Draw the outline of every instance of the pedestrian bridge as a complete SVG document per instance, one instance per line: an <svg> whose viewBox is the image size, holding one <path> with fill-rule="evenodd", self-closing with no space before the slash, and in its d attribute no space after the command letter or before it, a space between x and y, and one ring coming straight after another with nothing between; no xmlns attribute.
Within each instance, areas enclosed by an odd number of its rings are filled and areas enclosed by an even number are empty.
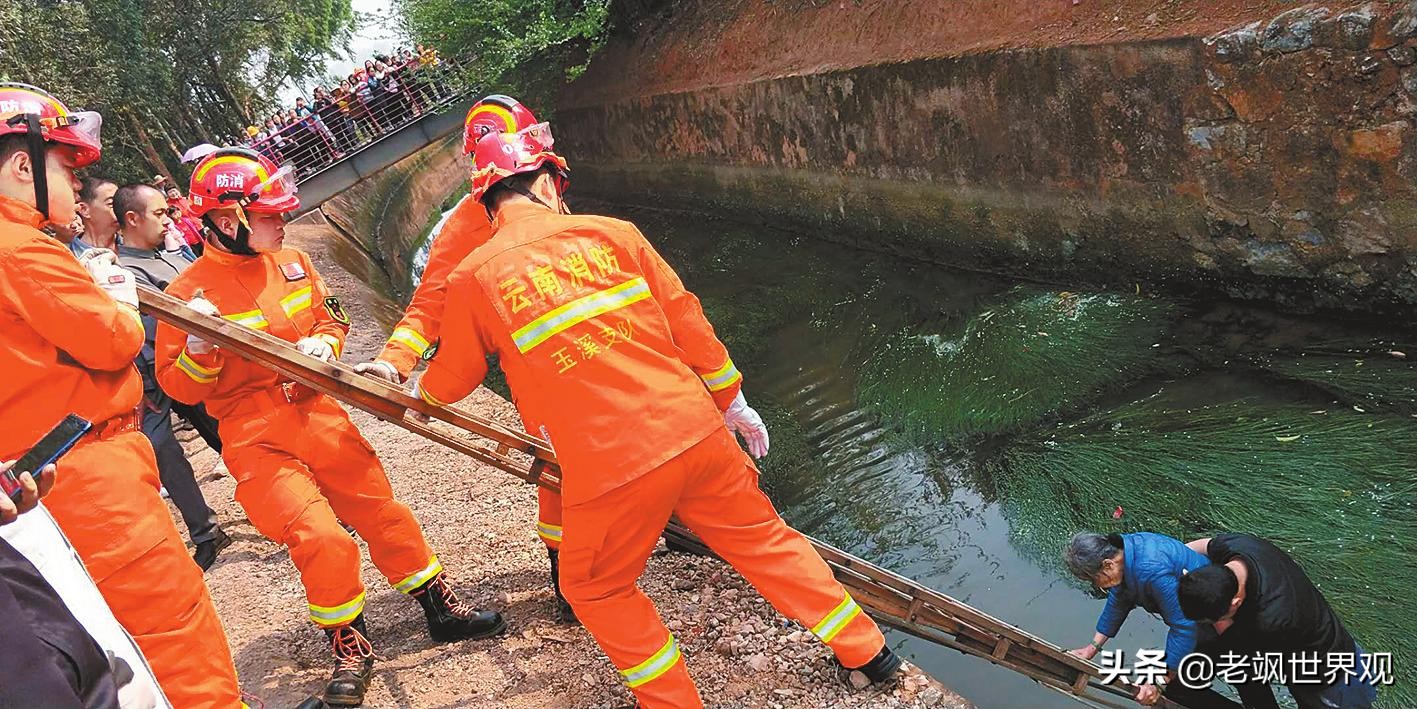
<svg viewBox="0 0 1417 709"><path fill-rule="evenodd" d="M317 209L328 200L369 177L462 128L465 114L481 95L474 87L440 103L424 114L333 162L303 177L298 183L301 206L293 216L297 217Z"/></svg>

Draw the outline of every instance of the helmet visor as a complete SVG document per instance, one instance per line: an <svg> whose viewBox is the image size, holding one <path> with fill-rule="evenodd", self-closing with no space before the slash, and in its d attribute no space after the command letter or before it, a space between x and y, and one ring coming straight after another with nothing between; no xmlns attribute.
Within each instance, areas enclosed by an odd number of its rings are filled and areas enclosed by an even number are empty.
<svg viewBox="0 0 1417 709"><path fill-rule="evenodd" d="M549 122L541 122L522 129L516 132L523 145L527 146L533 153L537 152L550 151L554 145L554 139Z"/></svg>
<svg viewBox="0 0 1417 709"><path fill-rule="evenodd" d="M97 148L101 145L102 116L98 112L90 111L71 112L67 115L41 119L41 124L51 136L56 132L68 134L78 140Z"/></svg>
<svg viewBox="0 0 1417 709"><path fill-rule="evenodd" d="M250 199L254 200L259 198L268 192L272 192L276 196L281 197L295 194L298 188L295 176L295 171L292 165L287 164L281 167L267 179L259 183L249 191Z"/></svg>

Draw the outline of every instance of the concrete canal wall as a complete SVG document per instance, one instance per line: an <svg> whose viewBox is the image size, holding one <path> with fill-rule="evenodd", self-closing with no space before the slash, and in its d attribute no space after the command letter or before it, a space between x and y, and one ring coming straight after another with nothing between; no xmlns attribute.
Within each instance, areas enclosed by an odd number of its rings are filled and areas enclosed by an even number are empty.
<svg viewBox="0 0 1417 709"><path fill-rule="evenodd" d="M559 147L572 160L574 192L626 203L710 211L909 257L1036 278L1159 288L1269 300L1291 307L1410 314L1417 301L1417 134L1417 2L1312 5L1272 1L1195 0L1157 3L1012 0L991 3L777 0L626 0L617 6L617 33L583 76L560 96L555 128Z"/></svg>

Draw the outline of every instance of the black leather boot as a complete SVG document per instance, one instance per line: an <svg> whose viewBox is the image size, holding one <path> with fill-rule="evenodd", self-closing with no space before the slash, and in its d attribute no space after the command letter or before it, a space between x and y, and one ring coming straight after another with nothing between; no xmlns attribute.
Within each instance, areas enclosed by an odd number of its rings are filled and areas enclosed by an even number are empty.
<svg viewBox="0 0 1417 709"><path fill-rule="evenodd" d="M548 555L550 566L550 576L552 589L556 600L556 615L559 622L572 625L579 625L580 622L571 606L565 598L561 591L559 581L559 550L548 548Z"/></svg>
<svg viewBox="0 0 1417 709"><path fill-rule="evenodd" d="M326 629L336 661L335 668L324 692L324 702L331 706L361 706L371 677L374 658L372 646L367 638L364 619L361 613L348 625Z"/></svg>
<svg viewBox="0 0 1417 709"><path fill-rule="evenodd" d="M480 611L461 601L441 573L409 594L417 600L423 609L428 625L430 635L436 642L452 642L465 639L475 639L493 636L503 631L507 625L499 613L491 611Z"/></svg>
<svg viewBox="0 0 1417 709"><path fill-rule="evenodd" d="M895 677L903 665L903 658L896 654L888 647L884 647L874 658L865 665L850 669L854 672L861 672L869 679L872 684L877 684L888 681Z"/></svg>

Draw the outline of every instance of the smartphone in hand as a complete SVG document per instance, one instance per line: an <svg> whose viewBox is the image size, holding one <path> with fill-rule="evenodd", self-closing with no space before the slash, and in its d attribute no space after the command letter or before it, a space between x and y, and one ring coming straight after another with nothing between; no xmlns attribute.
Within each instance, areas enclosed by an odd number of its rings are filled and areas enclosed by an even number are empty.
<svg viewBox="0 0 1417 709"><path fill-rule="evenodd" d="M70 414L43 437L8 470L0 474L0 490L18 504L23 493L18 477L21 473L29 472L37 478L43 468L55 462L72 448L93 426L90 422L76 415Z"/></svg>

